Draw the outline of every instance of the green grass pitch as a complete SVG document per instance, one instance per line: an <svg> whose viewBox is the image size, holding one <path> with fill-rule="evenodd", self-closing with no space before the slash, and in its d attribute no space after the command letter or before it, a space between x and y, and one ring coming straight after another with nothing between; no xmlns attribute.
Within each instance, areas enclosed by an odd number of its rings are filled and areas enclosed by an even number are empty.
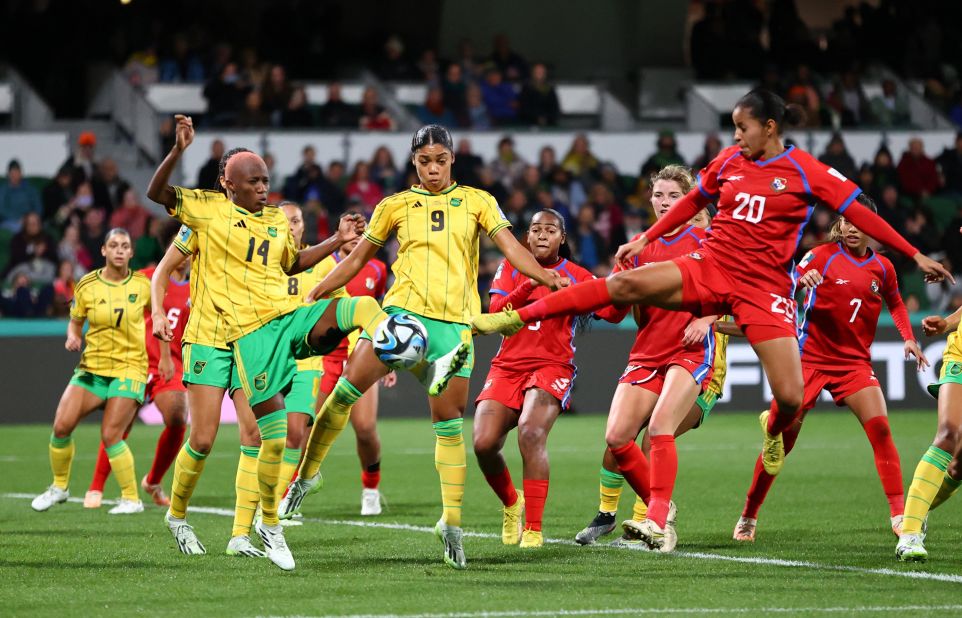
<svg viewBox="0 0 962 618"><path fill-rule="evenodd" d="M467 540L468 571L456 572L442 564L440 543L427 531L440 516L439 486L432 462L434 438L429 420L388 420L379 424L383 445L382 489L389 506L379 518L359 517L360 476L351 431L345 432L324 468L325 489L305 504L306 525L286 530L298 569L285 574L265 560L226 557L223 552L229 536L237 446L236 428L225 425L192 502L208 510L189 517L210 554L188 558L178 553L162 521L162 510L151 506L143 515L114 517L70 503L36 514L20 494L37 494L51 481L46 449L49 425L5 426L0 431L0 616L134 615L249 616L392 615L396 616L711 615L757 615L780 608L784 615L958 615L962 609L962 528L959 497L938 510L929 522L930 561L923 565L901 565L894 560L895 539L867 440L853 416L824 407L810 415L797 446L762 511L756 544L735 544L731 539L761 440L756 415L716 413L705 427L679 439L680 472L674 498L679 506L677 554L665 556L601 546L582 548L569 542L597 509L598 470L603 446L604 416L575 416L560 419L550 437L552 476L544 526L546 537L560 541L531 552L500 545L500 505L484 481L470 452L470 423L466 423L469 471L464 516ZM935 431L935 411L893 414L892 424L907 480ZM77 431L71 495L81 499L93 470L97 427L85 424ZM140 477L147 470L159 429L137 426L129 439ZM520 461L513 435L506 450L515 480L521 485ZM629 517L633 494L626 488L619 515ZM110 478L105 497L116 498L120 490Z"/></svg>

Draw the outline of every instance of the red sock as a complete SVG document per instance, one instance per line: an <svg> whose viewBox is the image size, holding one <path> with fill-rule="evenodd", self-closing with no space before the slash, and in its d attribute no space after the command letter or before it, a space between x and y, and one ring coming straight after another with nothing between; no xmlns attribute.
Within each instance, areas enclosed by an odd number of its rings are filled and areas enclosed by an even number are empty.
<svg viewBox="0 0 962 618"><path fill-rule="evenodd" d="M111 466L102 440L99 445L98 455L92 480L89 489L91 491L98 491L103 492L106 480L109 476L111 471ZM127 438L129 434L129 430L124 432L123 439Z"/></svg>
<svg viewBox="0 0 962 618"><path fill-rule="evenodd" d="M670 435L651 436L651 500L648 507L647 518L658 524L661 528L665 527L671 499L678 469L678 462L674 436Z"/></svg>
<svg viewBox="0 0 962 618"><path fill-rule="evenodd" d="M530 304L518 310L519 317L526 322L531 322L564 315L579 315L603 308L611 304L612 300L605 279L595 279L573 285L550 294L538 301Z"/></svg>
<svg viewBox="0 0 962 618"><path fill-rule="evenodd" d="M361 474L362 487L366 489L377 489L380 481L380 466L378 461L377 463L373 464L365 469L362 469Z"/></svg>
<svg viewBox="0 0 962 618"><path fill-rule="evenodd" d="M153 485L161 483L164 476L177 456L182 446L187 425L179 424L165 427L158 439L152 466L147 476L147 483Z"/></svg>
<svg viewBox="0 0 962 618"><path fill-rule="evenodd" d="M542 520L545 503L548 492L549 479L535 480L523 479L523 488L525 499L525 528L541 532L542 526Z"/></svg>
<svg viewBox="0 0 962 618"><path fill-rule="evenodd" d="M773 402L770 411L768 422L768 432L773 436L786 431L799 416L801 412L801 407L797 410L781 410L776 402Z"/></svg>
<svg viewBox="0 0 962 618"><path fill-rule="evenodd" d="M632 441L627 444L616 449L610 449L618 464L620 472L632 488L642 499L648 505L651 497L650 482L650 471L648 461L636 442Z"/></svg>
<svg viewBox="0 0 962 618"><path fill-rule="evenodd" d="M752 483L746 498L746 502L742 516L748 518L757 519L759 510L765 499L774 481L775 477L764 471L761 454L756 461ZM792 426L783 433L783 437L786 456L791 452L799 434L801 425L797 424Z"/></svg>
<svg viewBox="0 0 962 618"><path fill-rule="evenodd" d="M502 472L490 475L485 475L486 480L499 498L504 506L513 506L516 502L518 498L509 470L506 466Z"/></svg>
<svg viewBox="0 0 962 618"><path fill-rule="evenodd" d="M899 454L895 446L888 421L885 416L878 416L871 419L864 424L864 429L873 448L875 463L886 497L889 503L891 516L903 515L904 509L904 497Z"/></svg>

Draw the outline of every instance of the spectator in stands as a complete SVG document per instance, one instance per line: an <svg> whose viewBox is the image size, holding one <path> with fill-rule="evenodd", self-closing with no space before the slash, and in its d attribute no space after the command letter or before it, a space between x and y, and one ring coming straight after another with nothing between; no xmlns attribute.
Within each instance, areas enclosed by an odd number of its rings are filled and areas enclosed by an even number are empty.
<svg viewBox="0 0 962 618"><path fill-rule="evenodd" d="M288 108L294 89L287 78L286 70L280 64L275 64L271 69L267 80L261 88L261 108L269 116L271 126L281 126L281 115Z"/></svg>
<svg viewBox="0 0 962 618"><path fill-rule="evenodd" d="M215 139L211 144L210 153L210 157L199 170L198 174L196 187L202 189L219 189L217 183L219 172L219 163L225 152L225 146L223 141L219 139Z"/></svg>
<svg viewBox="0 0 962 618"><path fill-rule="evenodd" d="M29 212L22 216L22 225L19 231L10 240L10 258L7 269L12 269L19 265L37 258L53 263L56 259L56 245L43 228L43 224L39 214L34 212Z"/></svg>
<svg viewBox="0 0 962 618"><path fill-rule="evenodd" d="M818 160L833 168L843 175L850 179L855 179L857 174L856 164L853 158L847 150L842 136L838 133L834 133L827 145L825 151Z"/></svg>
<svg viewBox="0 0 962 618"><path fill-rule="evenodd" d="M543 185L537 193L535 203L535 208L539 210L546 208L552 209L560 213L564 219L565 223L565 229L570 230L575 228L575 221L570 210L567 205L554 199L550 190Z"/></svg>
<svg viewBox="0 0 962 618"><path fill-rule="evenodd" d="M906 95L898 90L895 82L891 79L884 79L882 83L882 93L872 98L871 103L872 113L876 122L884 127L901 126L908 126L911 122L908 99Z"/></svg>
<svg viewBox="0 0 962 618"><path fill-rule="evenodd" d="M140 269L159 263L165 253L169 240L174 230L168 229L169 225L166 219L152 218L148 219L147 232L134 242L134 254L131 260L131 268Z"/></svg>
<svg viewBox="0 0 962 618"><path fill-rule="evenodd" d="M146 233L148 220L152 217L148 211L139 201L137 191L131 188L124 193L123 200L120 208L113 212L109 220L109 228L124 228L129 232L131 240L135 241Z"/></svg>
<svg viewBox="0 0 962 618"><path fill-rule="evenodd" d="M62 210L72 199L74 194L71 183L72 178L71 171L68 167L64 166L58 170L56 176L44 188L42 192L43 212L43 219L46 221L53 221L58 224L62 223L62 219L58 219L58 215Z"/></svg>
<svg viewBox="0 0 962 618"><path fill-rule="evenodd" d="M590 152L589 144L587 136L583 133L579 133L574 138L571 146L562 161L561 166L575 177L584 181L594 176L597 170L599 163L598 159Z"/></svg>
<svg viewBox="0 0 962 618"><path fill-rule="evenodd" d="M841 125L845 127L854 127L869 121L871 113L870 107L856 73L852 70L846 70L841 75L828 99L828 103L839 116Z"/></svg>
<svg viewBox="0 0 962 618"><path fill-rule="evenodd" d="M624 204L627 198L626 191L616 168L610 163L603 163L598 165L596 172L599 181L606 186L613 195L615 200L620 204Z"/></svg>
<svg viewBox="0 0 962 618"><path fill-rule="evenodd" d="M148 86L160 82L159 61L154 47L150 46L146 48L133 51L126 61L122 70L124 76L133 87L142 91Z"/></svg>
<svg viewBox="0 0 962 618"><path fill-rule="evenodd" d="M73 224L66 227L62 238L57 248L57 257L62 261L70 261L74 266L74 279L78 280L91 269L93 265L93 261L87 250L81 242L79 225Z"/></svg>
<svg viewBox="0 0 962 618"><path fill-rule="evenodd" d="M509 136L504 136L498 141L497 157L491 164L492 171L505 187L509 189L519 180L526 164L526 163L517 153L514 148L514 140Z"/></svg>
<svg viewBox="0 0 962 618"><path fill-rule="evenodd" d="M98 166L98 176L92 186L95 193L95 203L102 205L111 213L120 206L126 191L130 188L130 184L120 176L117 164L113 159L103 158Z"/></svg>
<svg viewBox="0 0 962 618"><path fill-rule="evenodd" d="M522 190L526 197L528 204L533 206L536 200L537 194L542 188L541 176L537 166L533 165L526 165L523 170L519 181L515 186L515 188Z"/></svg>
<svg viewBox="0 0 962 618"><path fill-rule="evenodd" d="M706 2L702 4L704 16L692 26L690 45L691 60L698 79L709 80L716 80L722 78L727 71L725 55L719 54L718 50L726 48L726 27L722 18L719 4L714 2Z"/></svg>
<svg viewBox="0 0 962 618"><path fill-rule="evenodd" d="M934 160L926 156L922 140L916 136L909 141L909 148L903 155L897 167L900 187L903 193L914 198L924 198L935 193L940 187L940 180L937 168Z"/></svg>
<svg viewBox="0 0 962 618"><path fill-rule="evenodd" d="M466 109L467 127L476 130L487 130L492 128L492 119L484 102L481 89L477 84L471 83L466 86Z"/></svg>
<svg viewBox="0 0 962 618"><path fill-rule="evenodd" d="M640 175L646 179L663 168L668 165L675 164L684 166L686 163L677 150L677 143L673 132L669 130L662 130L658 135L656 152L649 157L641 167Z"/></svg>
<svg viewBox="0 0 962 618"><path fill-rule="evenodd" d="M503 203L507 198L507 189L504 183L500 182L492 166L482 166L478 172L479 177L476 187L485 191L492 195L499 204Z"/></svg>
<svg viewBox="0 0 962 618"><path fill-rule="evenodd" d="M821 125L821 97L814 81L810 67L806 64L800 64L796 70L794 79L787 90L786 101L800 105L806 113L806 119L804 127L813 128Z"/></svg>
<svg viewBox="0 0 962 618"><path fill-rule="evenodd" d="M577 216L577 227L570 237L576 257L575 261L598 276L607 276L607 271L606 259L608 254L608 248L603 238L596 229L596 217L594 209L586 207L579 210Z"/></svg>
<svg viewBox="0 0 962 618"><path fill-rule="evenodd" d="M531 75L522 88L519 97L519 116L522 121L527 124L544 127L557 125L560 112L558 97L554 85L547 81L547 67L542 63L538 63L532 66Z"/></svg>
<svg viewBox="0 0 962 618"><path fill-rule="evenodd" d="M448 109L453 113L456 119L457 126L464 127L469 126L469 120L467 116L466 90L467 86L461 65L453 62L448 65L441 83L444 105Z"/></svg>
<svg viewBox="0 0 962 618"><path fill-rule="evenodd" d="M394 120L388 113L384 107L380 105L376 89L369 87L363 91L359 123L360 128L364 130L377 131L390 131L395 129L396 125Z"/></svg>
<svg viewBox="0 0 962 618"><path fill-rule="evenodd" d="M100 252L107 229L105 225L105 215L103 209L90 207L82 211L81 218L80 239L84 247L93 260L93 267L98 268L104 264L104 259Z"/></svg>
<svg viewBox="0 0 962 618"><path fill-rule="evenodd" d="M268 79L270 68L269 64L260 60L256 48L249 46L241 50L239 71L242 79L249 84L263 84Z"/></svg>
<svg viewBox="0 0 962 618"><path fill-rule="evenodd" d="M958 297L962 296L962 278L956 277L955 283L951 283L946 279L941 282L924 286L929 303L930 312L941 314L953 312L958 306ZM930 255L933 259L937 259L950 272L954 274L958 272L953 266L952 262L944 251L939 251Z"/></svg>
<svg viewBox="0 0 962 618"><path fill-rule="evenodd" d="M345 189L345 193L349 201L353 198L357 198L364 207L364 214L369 215L373 212L373 208L383 199L384 195L383 191L380 185L371 179L370 170L370 165L364 161L359 161L356 164L350 181Z"/></svg>
<svg viewBox="0 0 962 618"><path fill-rule="evenodd" d="M442 89L438 86L432 86L428 88L424 104L418 107L416 111L416 115L422 124L439 124L448 127L452 127L457 123L453 112L445 107L443 93Z"/></svg>
<svg viewBox="0 0 962 618"><path fill-rule="evenodd" d="M372 158L370 169L370 176L381 188L385 195L391 194L395 192L399 189L400 173L394 161L392 153L387 147L382 145L377 148Z"/></svg>
<svg viewBox="0 0 962 618"><path fill-rule="evenodd" d="M480 80L482 76L482 65L478 60L473 43L470 39L462 38L458 45L458 56L455 61L461 68L463 74L467 81Z"/></svg>
<svg viewBox="0 0 962 618"><path fill-rule="evenodd" d="M624 216L625 234L629 239L642 232L646 228L645 219L641 211L635 208L630 208L625 210Z"/></svg>
<svg viewBox="0 0 962 618"><path fill-rule="evenodd" d="M228 127L236 125L241 110L250 87L242 80L235 63L229 62L223 66L220 72L206 83L202 94L208 100L207 121L211 126L220 127Z"/></svg>
<svg viewBox="0 0 962 618"><path fill-rule="evenodd" d="M624 227L623 209L616 201L612 192L605 184L599 182L592 185L589 195L589 201L582 206L582 210L586 208L594 210L596 219L595 228L605 241L609 247L616 247L626 242Z"/></svg>
<svg viewBox="0 0 962 618"><path fill-rule="evenodd" d="M962 128L962 88L956 94L955 92L954 101L948 110L949 117L956 126Z"/></svg>
<svg viewBox="0 0 962 618"><path fill-rule="evenodd" d="M85 131L78 135L77 148L68 158L63 165L70 169L72 186L76 189L81 183L92 181L97 175L97 165L95 161L95 152L97 140L96 136L93 132Z"/></svg>
<svg viewBox="0 0 962 618"><path fill-rule="evenodd" d="M50 317L69 317L70 306L74 298L75 278L75 271L74 264L69 260L62 259L58 265L56 278L53 283L53 300L50 309Z"/></svg>
<svg viewBox="0 0 962 618"><path fill-rule="evenodd" d="M550 182L555 170L558 165L556 151L551 145L544 145L539 152L538 169L543 182L547 184Z"/></svg>
<svg viewBox="0 0 962 618"><path fill-rule="evenodd" d="M384 44L384 56L375 71L378 77L384 80L393 81L399 81L416 79L417 74L414 68L404 57L404 44L398 35L391 35Z"/></svg>
<svg viewBox="0 0 962 618"><path fill-rule="evenodd" d="M692 167L696 173L708 165L718 154L722 148L722 143L717 134L711 133L706 136L702 152L694 161Z"/></svg>
<svg viewBox="0 0 962 618"><path fill-rule="evenodd" d="M46 315L53 298L52 286L39 284L31 280L30 273L22 270L12 274L10 281L10 289L3 294L2 301L2 309L4 314L10 317L21 318L41 317Z"/></svg>
<svg viewBox="0 0 962 618"><path fill-rule="evenodd" d="M236 123L238 127L247 128L256 128L267 127L272 124L270 116L264 109L263 100L260 90L252 89L247 94L244 101L244 106L238 115Z"/></svg>
<svg viewBox="0 0 962 618"><path fill-rule="evenodd" d="M907 214L900 201L900 197L897 186L890 184L881 188L878 194L879 198L876 203L879 215L897 230L903 229L905 219Z"/></svg>
<svg viewBox="0 0 962 618"><path fill-rule="evenodd" d="M38 218L43 212L43 206L38 191L23 178L21 166L18 160L12 158L7 165L7 180L0 185L0 226L12 232L19 232L24 215L30 213L36 214Z"/></svg>
<svg viewBox="0 0 962 618"><path fill-rule="evenodd" d="M470 140L462 137L457 146L454 162L452 165L452 178L461 184L477 188L480 181L480 170L484 165L482 158L472 152L472 146Z"/></svg>
<svg viewBox="0 0 962 618"><path fill-rule="evenodd" d="M513 231L517 237L521 238L526 233L534 213L533 209L529 208L528 198L524 190L520 188L511 189L503 210L505 218L511 223Z"/></svg>
<svg viewBox="0 0 962 618"><path fill-rule="evenodd" d="M439 83L440 79L440 64L438 60L436 50L429 48L423 50L416 64L417 73L419 73L418 78L431 85L435 85Z"/></svg>
<svg viewBox="0 0 962 618"><path fill-rule="evenodd" d="M321 106L319 116L319 123L321 127L336 128L349 128L358 126L358 113L355 107L343 101L342 97L341 84L338 82L331 82L328 86L327 101Z"/></svg>
<svg viewBox="0 0 962 618"><path fill-rule="evenodd" d="M945 148L942 153L937 157L936 161L941 171L944 182L944 189L948 192L958 196L962 197L962 130L956 136L954 148Z"/></svg>
<svg viewBox="0 0 962 618"><path fill-rule="evenodd" d="M511 47L510 42L507 36L503 34L499 34L495 36L493 43L493 51L489 61L494 67L496 67L505 80L512 82L519 82L528 77L528 69L527 62L517 53Z"/></svg>
<svg viewBox="0 0 962 618"><path fill-rule="evenodd" d="M887 146L883 145L877 150L872 164L873 182L874 184L870 193L874 195L880 195L884 187L898 185L898 172L896 167L892 155Z"/></svg>
<svg viewBox="0 0 962 618"><path fill-rule="evenodd" d="M332 161L329 165L325 179L324 192L322 199L323 204L327 211L338 217L343 213L346 205L346 198L344 193L348 180L346 173L346 166L340 161Z"/></svg>
<svg viewBox="0 0 962 618"><path fill-rule="evenodd" d="M914 208L905 219L902 235L906 240L917 248L922 254L929 254L936 250L935 242L938 237L930 223L927 214L920 208Z"/></svg>
<svg viewBox="0 0 962 618"><path fill-rule="evenodd" d="M514 87L503 79L503 75L498 68L489 68L485 74L485 79L481 85L481 95L489 115L495 124L499 126L509 125L516 120L518 104L517 97Z"/></svg>
<svg viewBox="0 0 962 618"><path fill-rule="evenodd" d="M573 177L568 171L564 170L561 166L556 166L551 180L550 187L554 199L566 205L571 212L577 214L580 208L587 200L587 195L582 183Z"/></svg>
<svg viewBox="0 0 962 618"><path fill-rule="evenodd" d="M808 26L802 19L798 11L795 0L774 0L770 7L768 28L770 44L770 53L774 61L784 66L791 66L807 59L815 57L818 51Z"/></svg>
<svg viewBox="0 0 962 618"><path fill-rule="evenodd" d="M281 113L281 118L280 125L285 128L296 128L309 127L313 126L314 122L313 116L308 105L307 94L305 88L301 86L297 86L293 90L290 98L285 109Z"/></svg>
<svg viewBox="0 0 962 618"><path fill-rule="evenodd" d="M198 57L190 50L187 38L184 34L176 34L173 39L170 54L161 58L159 68L159 81L170 83L199 83L204 81L205 77L203 65Z"/></svg>

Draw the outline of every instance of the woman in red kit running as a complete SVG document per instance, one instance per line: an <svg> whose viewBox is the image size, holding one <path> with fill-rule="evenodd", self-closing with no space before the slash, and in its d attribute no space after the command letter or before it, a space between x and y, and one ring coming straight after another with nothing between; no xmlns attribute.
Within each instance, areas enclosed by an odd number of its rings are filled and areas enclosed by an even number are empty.
<svg viewBox="0 0 962 618"><path fill-rule="evenodd" d="M575 348L573 340L580 318L566 316L538 322L503 340L477 400L477 408L473 424L474 449L479 465L489 484L504 504L502 542L508 545L520 544L523 549L543 546L542 516L548 491L549 466L546 445L547 436L557 418L568 406L577 369L574 363ZM551 209L544 209L534 215L527 234L528 247L542 267L556 271L573 283L595 278L589 271L559 255L567 236L563 216ZM504 259L490 288L491 309L496 312L508 306L519 307L546 295L549 290L521 273ZM507 434L516 427L524 467L522 492L516 491L502 453Z"/></svg>
<svg viewBox="0 0 962 618"><path fill-rule="evenodd" d="M471 321L477 332L512 334L528 323L564 315L580 315L611 305L640 304L690 312L697 316L732 315L756 352L770 383L775 405L763 428L762 460L765 470L775 476L785 460L782 433L796 418L802 405L803 379L796 330L793 273L793 256L805 225L817 200L836 210L865 234L913 259L930 282L952 277L942 265L923 255L875 213L855 201L861 191L852 181L794 146L784 146L782 130L803 120L803 111L764 89L750 91L738 101L732 113L735 145L723 150L698 176L697 185L648 231L618 249L617 258L625 261L639 254L648 244L681 225L712 201L719 210L701 250L673 260L618 273L608 278L576 284L515 311L479 315Z"/></svg>

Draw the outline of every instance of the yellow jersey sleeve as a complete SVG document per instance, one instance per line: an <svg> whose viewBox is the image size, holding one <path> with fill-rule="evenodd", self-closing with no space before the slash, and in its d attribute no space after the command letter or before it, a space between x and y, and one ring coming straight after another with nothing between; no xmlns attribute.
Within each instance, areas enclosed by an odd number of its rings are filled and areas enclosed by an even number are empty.
<svg viewBox="0 0 962 618"><path fill-rule="evenodd" d="M174 246L185 255L191 255L195 253L197 249L197 244L196 235L190 227L182 224L179 230L173 241Z"/></svg>
<svg viewBox="0 0 962 618"><path fill-rule="evenodd" d="M289 229L286 238L287 242L284 248L285 250L281 258L281 266L285 273L291 270L298 258L299 250Z"/></svg>
<svg viewBox="0 0 962 618"><path fill-rule="evenodd" d="M960 322L959 327L954 331L948 335L943 354L943 366L942 370L943 376L947 365L951 362L955 362L962 363L962 322Z"/></svg>
<svg viewBox="0 0 962 618"><path fill-rule="evenodd" d="M217 217L216 209L231 203L224 194L217 191L184 188L175 186L174 189L176 197L173 209L168 209L168 213L180 222L196 231L206 226Z"/></svg>
<svg viewBox="0 0 962 618"><path fill-rule="evenodd" d="M375 208L370 221L363 235L365 239L379 247L383 247L396 228L396 222L395 220L398 209L396 203L395 196L389 196L381 201Z"/></svg>
<svg viewBox="0 0 962 618"><path fill-rule="evenodd" d="M494 197L485 191L475 190L482 204L479 214L479 222L482 228L485 230L489 237L493 238L500 230L511 227L511 225L498 205Z"/></svg>

